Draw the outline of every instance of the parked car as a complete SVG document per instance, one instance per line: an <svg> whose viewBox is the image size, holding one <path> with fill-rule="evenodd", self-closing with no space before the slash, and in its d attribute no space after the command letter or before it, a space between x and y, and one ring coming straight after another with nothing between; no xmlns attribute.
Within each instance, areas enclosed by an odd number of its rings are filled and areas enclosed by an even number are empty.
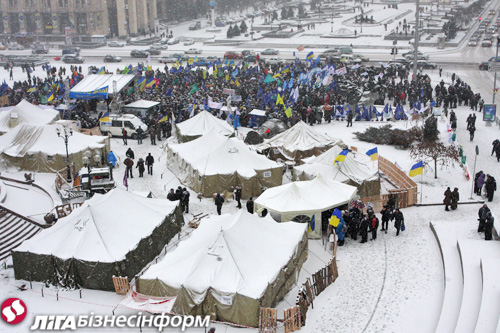
<svg viewBox="0 0 500 333"><path fill-rule="evenodd" d="M183 45L185 46L189 46L194 44L195 43L193 39L186 39L188 40L184 41Z"/></svg>
<svg viewBox="0 0 500 333"><path fill-rule="evenodd" d="M219 58L216 56L210 56L206 57L206 60L209 62L214 62L218 60Z"/></svg>
<svg viewBox="0 0 500 333"><path fill-rule="evenodd" d="M426 55L424 55L419 52L416 57L417 60L428 60L428 56ZM413 54L410 54L404 57L408 60L414 60L415 58Z"/></svg>
<svg viewBox="0 0 500 333"><path fill-rule="evenodd" d="M243 55L241 53L232 51L228 51L224 53L224 58L231 59L243 59Z"/></svg>
<svg viewBox="0 0 500 333"><path fill-rule="evenodd" d="M369 60L369 58L363 55L359 54L354 54L352 55L354 59L360 59L362 63L363 62L368 62Z"/></svg>
<svg viewBox="0 0 500 333"><path fill-rule="evenodd" d="M161 53L161 49L158 49L151 47L145 51L147 52L151 55L160 55Z"/></svg>
<svg viewBox="0 0 500 333"><path fill-rule="evenodd" d="M421 69L435 69L437 68L437 64L436 63L432 63L425 60L418 60L417 63L417 67ZM413 68L413 62L411 62L410 66Z"/></svg>
<svg viewBox="0 0 500 333"><path fill-rule="evenodd" d="M106 55L103 60L105 62L121 62L122 60L122 58L114 55Z"/></svg>
<svg viewBox="0 0 500 333"><path fill-rule="evenodd" d="M189 24L189 30L196 30L201 29L201 21L196 21L196 22L191 24L190 26Z"/></svg>
<svg viewBox="0 0 500 333"><path fill-rule="evenodd" d="M489 68L489 62L481 62L479 65L479 70L488 70Z"/></svg>
<svg viewBox="0 0 500 333"><path fill-rule="evenodd" d="M269 64L279 64L284 62L284 59L277 57L273 57L266 60Z"/></svg>
<svg viewBox="0 0 500 333"><path fill-rule="evenodd" d="M131 51L130 55L134 58L147 58L149 54L149 52L143 50L139 50L135 49Z"/></svg>
<svg viewBox="0 0 500 333"><path fill-rule="evenodd" d="M109 47L124 47L126 43L125 42L115 41L110 41L108 44Z"/></svg>
<svg viewBox="0 0 500 333"><path fill-rule="evenodd" d="M160 43L164 45L166 45L168 43L169 39L170 38L163 37L165 38L161 38Z"/></svg>
<svg viewBox="0 0 500 333"><path fill-rule="evenodd" d="M153 49L162 50L167 50L168 48L169 47L165 44L162 44L160 41L159 43L155 43L149 48Z"/></svg>
<svg viewBox="0 0 500 333"><path fill-rule="evenodd" d="M409 51L402 54L402 56L406 58L407 56L412 55L413 55L414 51L413 49ZM422 51L421 53L419 50L417 54L419 55L423 55Z"/></svg>
<svg viewBox="0 0 500 333"><path fill-rule="evenodd" d="M80 64L84 63L85 59L82 57L78 55L74 54L67 54L62 57L62 61L65 63L72 64Z"/></svg>
<svg viewBox="0 0 500 333"><path fill-rule="evenodd" d="M122 128L125 128L127 131L129 136L133 139L137 139L137 130L140 126L144 131L148 128L137 116L129 114L119 115L113 114L109 116L109 122L105 122L99 121L99 126L102 134L105 135L111 134L113 136L122 136ZM143 134L147 136L147 132Z"/></svg>
<svg viewBox="0 0 500 333"><path fill-rule="evenodd" d="M0 45L0 50L5 50L6 48L1 42Z"/></svg>
<svg viewBox="0 0 500 333"><path fill-rule="evenodd" d="M45 44L35 44L32 49L32 54L48 54L49 50L49 47Z"/></svg>
<svg viewBox="0 0 500 333"><path fill-rule="evenodd" d="M7 46L8 51L9 50L24 50L24 46L20 44L16 43L12 43Z"/></svg>
<svg viewBox="0 0 500 333"><path fill-rule="evenodd" d="M173 39L169 39L169 42L168 40L167 45L174 45L179 43L179 39L175 38L171 38Z"/></svg>
<svg viewBox="0 0 500 333"><path fill-rule="evenodd" d="M263 51L260 53L263 55L277 55L279 54L279 50L271 49L267 49Z"/></svg>
<svg viewBox="0 0 500 333"><path fill-rule="evenodd" d="M62 50L62 54L63 56L67 54L74 54L79 55L81 50L79 47L70 47L72 48L67 48Z"/></svg>
<svg viewBox="0 0 500 333"><path fill-rule="evenodd" d="M322 52L322 54L326 56L327 55L339 55L340 53L341 52L337 49L328 49Z"/></svg>
<svg viewBox="0 0 500 333"><path fill-rule="evenodd" d="M244 57L245 57L249 55L255 55L255 51L253 50L244 50L241 52Z"/></svg>
<svg viewBox="0 0 500 333"><path fill-rule="evenodd" d="M171 63L172 61L171 62L172 58L169 56L163 56L159 58L158 57L158 61L161 63Z"/></svg>
<svg viewBox="0 0 500 333"><path fill-rule="evenodd" d="M248 55L244 57L244 61L249 62L257 62L257 58L256 55Z"/></svg>
<svg viewBox="0 0 500 333"><path fill-rule="evenodd" d="M201 54L202 52L202 50L200 49L195 48L191 48L187 50L186 49L185 54Z"/></svg>

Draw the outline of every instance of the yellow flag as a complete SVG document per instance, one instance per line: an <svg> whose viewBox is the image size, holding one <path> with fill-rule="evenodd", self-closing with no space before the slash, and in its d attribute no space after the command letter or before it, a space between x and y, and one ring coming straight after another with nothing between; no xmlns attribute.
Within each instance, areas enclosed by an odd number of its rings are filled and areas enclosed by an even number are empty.
<svg viewBox="0 0 500 333"><path fill-rule="evenodd" d="M226 81L229 81L229 76L227 73L225 77Z"/></svg>
<svg viewBox="0 0 500 333"><path fill-rule="evenodd" d="M206 79L206 72L204 68L203 71L203 79Z"/></svg>
<svg viewBox="0 0 500 333"><path fill-rule="evenodd" d="M240 83L237 77L235 81L237 87L241 86L240 85Z"/></svg>
<svg viewBox="0 0 500 333"><path fill-rule="evenodd" d="M193 63L193 58L189 58L188 61L188 65L192 65Z"/></svg>
<svg viewBox="0 0 500 333"><path fill-rule="evenodd" d="M213 73L214 78L217 78L217 68L214 68Z"/></svg>
<svg viewBox="0 0 500 333"><path fill-rule="evenodd" d="M285 111L285 113L288 119L289 118L292 116L292 111L290 107L288 107Z"/></svg>

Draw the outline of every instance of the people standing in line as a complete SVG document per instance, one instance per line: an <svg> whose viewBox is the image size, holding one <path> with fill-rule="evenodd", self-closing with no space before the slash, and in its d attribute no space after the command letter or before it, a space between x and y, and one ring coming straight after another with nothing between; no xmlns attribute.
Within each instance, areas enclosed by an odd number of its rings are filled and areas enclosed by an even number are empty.
<svg viewBox="0 0 500 333"><path fill-rule="evenodd" d="M148 168L148 173L149 175L153 175L153 169L154 159L150 152L149 154L148 152L148 156L146 158L146 164Z"/></svg>
<svg viewBox="0 0 500 333"><path fill-rule="evenodd" d="M188 192L185 186L183 189L182 195L182 199L184 210L185 213L189 213L189 199L190 195L189 190Z"/></svg>
<svg viewBox="0 0 500 333"><path fill-rule="evenodd" d="M475 194L480 195L481 195L483 184L484 186L485 179L485 175L482 170L475 174L474 192Z"/></svg>
<svg viewBox="0 0 500 333"><path fill-rule="evenodd" d="M240 186L236 186L235 193L235 199L237 202L238 203L237 208L240 209L242 208L241 203L242 190Z"/></svg>
<svg viewBox="0 0 500 333"><path fill-rule="evenodd" d="M371 223L370 228L372 233L372 237L371 240L375 240L377 237L377 230L379 226L379 220L374 213L371 217Z"/></svg>
<svg viewBox="0 0 500 333"><path fill-rule="evenodd" d="M388 205L385 205L381 211L380 213L382 216L382 226L381 231L385 231L386 235L387 234L388 228L388 224L392 214L391 213L388 208Z"/></svg>
<svg viewBox="0 0 500 333"><path fill-rule="evenodd" d="M253 214L254 212L254 202L252 197L250 197L246 204L247 209L248 213Z"/></svg>
<svg viewBox="0 0 500 333"><path fill-rule="evenodd" d="M156 128L155 130L154 125L151 125L149 129L149 133L151 142L151 145L156 145Z"/></svg>
<svg viewBox="0 0 500 333"><path fill-rule="evenodd" d="M486 192L488 201L490 202L493 200L494 192L495 192L497 188L496 185L496 181L494 177L490 175L487 175L485 185Z"/></svg>
<svg viewBox="0 0 500 333"><path fill-rule="evenodd" d="M445 205L445 210L448 211L450 210L449 207L452 203L452 193L450 187L448 187L444 193L445 198L444 198L443 202Z"/></svg>
<svg viewBox="0 0 500 333"><path fill-rule="evenodd" d="M366 215L362 214L361 217L360 229L360 233L362 238L360 243L365 243L367 242L368 232L368 228L370 223L368 218Z"/></svg>
<svg viewBox="0 0 500 333"><path fill-rule="evenodd" d="M127 132L124 127L123 129L122 127L122 137L124 145L127 145Z"/></svg>
<svg viewBox="0 0 500 333"><path fill-rule="evenodd" d="M167 199L170 201L175 201L177 200L176 197L175 193L173 188L172 187L167 195Z"/></svg>
<svg viewBox="0 0 500 333"><path fill-rule="evenodd" d="M126 168L127 177L132 178L134 178L132 172L132 168L134 164L133 160L131 158L127 157L124 161Z"/></svg>
<svg viewBox="0 0 500 333"><path fill-rule="evenodd" d="M138 162L137 163L136 168L138 168L139 173L139 177L143 177L145 169L145 166L143 158L139 158Z"/></svg>
<svg viewBox="0 0 500 333"><path fill-rule="evenodd" d="M142 144L142 142L144 131L141 127L142 126L139 126L136 132L137 132L137 136L138 144Z"/></svg>
<svg viewBox="0 0 500 333"><path fill-rule="evenodd" d="M402 213L399 209L400 208L396 208L394 215L394 221L395 219L394 225L397 230L396 236L399 236L399 232L400 234L401 227L404 223L404 217Z"/></svg>
<svg viewBox="0 0 500 333"><path fill-rule="evenodd" d="M339 246L343 246L345 241L345 234L347 230L347 228L345 224L345 222L341 216L339 223L335 229L335 233L337 234L338 240L338 244Z"/></svg>
<svg viewBox="0 0 500 333"><path fill-rule="evenodd" d="M134 160L135 159L135 155L132 149L131 148L127 148L129 149L126 152L126 157L128 157Z"/></svg>
<svg viewBox="0 0 500 333"><path fill-rule="evenodd" d="M221 215L221 209L224 202L224 198L219 194L221 193L217 193L216 197L215 198L215 204L217 208L217 211L218 215Z"/></svg>
<svg viewBox="0 0 500 333"><path fill-rule="evenodd" d="M486 220L484 224L485 240L492 240L492 231L494 223L494 217L493 217L491 212L487 212L486 215Z"/></svg>
<svg viewBox="0 0 500 333"><path fill-rule="evenodd" d="M454 191L452 192L451 203L451 208L452 210L456 210L458 206L459 199L459 195L458 188L454 188Z"/></svg>
<svg viewBox="0 0 500 333"><path fill-rule="evenodd" d="M484 225L487 218L487 213L491 212L490 211L489 206L488 208L487 204L483 204L483 206L479 209L478 214L479 219L478 232L483 232L484 230Z"/></svg>

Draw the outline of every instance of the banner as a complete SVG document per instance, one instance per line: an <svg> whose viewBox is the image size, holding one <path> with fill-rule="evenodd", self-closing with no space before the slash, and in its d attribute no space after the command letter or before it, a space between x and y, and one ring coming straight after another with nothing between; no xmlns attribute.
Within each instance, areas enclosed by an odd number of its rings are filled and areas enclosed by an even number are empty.
<svg viewBox="0 0 500 333"><path fill-rule="evenodd" d="M71 27L65 27L65 41L66 45L70 45L72 44L71 33Z"/></svg>
<svg viewBox="0 0 500 333"><path fill-rule="evenodd" d="M39 13L35 13L35 25L37 30L40 29L41 25L41 14Z"/></svg>
<svg viewBox="0 0 500 333"><path fill-rule="evenodd" d="M9 27L9 16L6 14L4 14L3 17L4 33L8 33Z"/></svg>
<svg viewBox="0 0 500 333"><path fill-rule="evenodd" d="M483 121L485 121L494 122L496 117L496 105L494 104L485 104L484 107L483 117Z"/></svg>
<svg viewBox="0 0 500 333"><path fill-rule="evenodd" d="M59 28L58 25L58 18L57 14L52 14L52 26L53 30L57 30Z"/></svg>
<svg viewBox="0 0 500 333"><path fill-rule="evenodd" d="M70 98L73 99L106 99L108 98L108 94L109 86L107 86L97 90L86 92L76 92L70 91Z"/></svg>
<svg viewBox="0 0 500 333"><path fill-rule="evenodd" d="M235 95L235 90L233 89L224 88L223 90L223 94L234 95Z"/></svg>
<svg viewBox="0 0 500 333"><path fill-rule="evenodd" d="M22 32L25 28L25 17L23 13L20 13L18 17L19 21L19 27Z"/></svg>

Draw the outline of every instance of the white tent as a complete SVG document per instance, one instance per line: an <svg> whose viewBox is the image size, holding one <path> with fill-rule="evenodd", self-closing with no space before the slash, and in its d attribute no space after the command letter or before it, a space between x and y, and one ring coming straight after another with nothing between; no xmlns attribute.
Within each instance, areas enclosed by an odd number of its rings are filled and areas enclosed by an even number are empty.
<svg viewBox="0 0 500 333"><path fill-rule="evenodd" d="M315 226L311 225L310 237L321 237L321 212L349 203L356 196L357 192L356 187L345 184L332 180L325 179L320 173L314 180L294 182L268 189L257 198L254 202L255 211L260 211L264 208L271 212L281 215L281 221L290 221L299 216L315 217Z"/></svg>
<svg viewBox="0 0 500 333"><path fill-rule="evenodd" d="M24 266L28 260L30 265L42 265L48 257L67 263L70 260L77 260L77 265L83 265L73 273L75 279L95 279L105 273L106 269L94 272L92 278L84 275L89 263L111 264L106 271L115 271L115 264L122 272L131 277L139 271L162 250L164 246L180 229L180 220L178 230L171 231L172 222L176 218L169 219L174 213L178 203L166 200L145 198L128 192L122 189L117 188L104 195L95 194L92 198L84 202L82 206L76 209L68 216L59 220L53 227L44 230L18 247L13 255L16 278L20 278L30 268ZM39 276L32 276L36 281L44 281L58 263L53 263L50 268L39 267L39 271L35 270ZM99 285L112 286L111 275L106 277L107 281L81 281L88 287Z"/></svg>
<svg viewBox="0 0 500 333"><path fill-rule="evenodd" d="M288 160L294 160L298 162L305 157L316 156L333 146L343 142L339 139L335 139L326 134L320 133L316 131L310 126L301 121L292 127L270 139L265 140L263 143L256 147L259 151L266 152L269 158L274 159L280 158Z"/></svg>
<svg viewBox="0 0 500 333"><path fill-rule="evenodd" d="M160 102L145 100L141 100L143 99L136 101L135 101L124 106L126 108L149 109L160 104Z"/></svg>
<svg viewBox="0 0 500 333"><path fill-rule="evenodd" d="M88 94L94 91L102 89L108 87L108 95L111 96L114 94L114 82L116 82L116 88L118 93L125 88L128 84L134 80L135 75L129 74L90 74L77 84L70 90L71 93L80 94Z"/></svg>
<svg viewBox="0 0 500 333"><path fill-rule="evenodd" d="M0 114L0 133L5 133L20 123L24 123L40 125L51 124L59 117L59 112L53 109L42 108L34 105L25 100L23 100L14 107L4 108Z"/></svg>
<svg viewBox="0 0 500 333"><path fill-rule="evenodd" d="M252 326L257 326L260 307L273 307L282 299L294 284L298 273L307 256L307 238L305 225L295 223L280 224L268 219L263 219L241 210L233 215L226 214L219 216L214 216L202 222L187 240L181 242L175 250L166 254L163 260L147 269L139 281L140 293L155 296L177 296L173 309L176 313L183 314L211 315L213 319Z"/></svg>
<svg viewBox="0 0 500 333"><path fill-rule="evenodd" d="M17 166L24 170L43 172L53 172L63 169L66 165L66 148L63 140L57 136L57 129L63 132L64 127L60 125L36 125L23 123L11 130L6 134L0 137L0 153L7 165ZM68 148L68 152L70 156L70 162L75 163L75 168L79 169L83 166L82 159L84 151L91 150L93 156L98 153L105 158L109 149L109 138L104 136L91 136L83 134L77 132L73 132L73 136L69 137Z"/></svg>
<svg viewBox="0 0 500 333"><path fill-rule="evenodd" d="M207 198L218 192L232 192L232 187L237 185L242 187L243 198L261 194L261 186L270 187L281 185L282 179L282 166L249 149L243 142L235 138L228 138L220 134L211 131L198 139L182 144L172 144L167 147L168 156L167 161L168 166L180 180L184 184L201 193Z"/></svg>
<svg viewBox="0 0 500 333"><path fill-rule="evenodd" d="M234 131L232 127L225 121L217 118L210 113L206 111L202 111L195 116L187 120L177 124L176 125L179 141L184 142L192 140L206 134L211 131L227 136L233 135Z"/></svg>

